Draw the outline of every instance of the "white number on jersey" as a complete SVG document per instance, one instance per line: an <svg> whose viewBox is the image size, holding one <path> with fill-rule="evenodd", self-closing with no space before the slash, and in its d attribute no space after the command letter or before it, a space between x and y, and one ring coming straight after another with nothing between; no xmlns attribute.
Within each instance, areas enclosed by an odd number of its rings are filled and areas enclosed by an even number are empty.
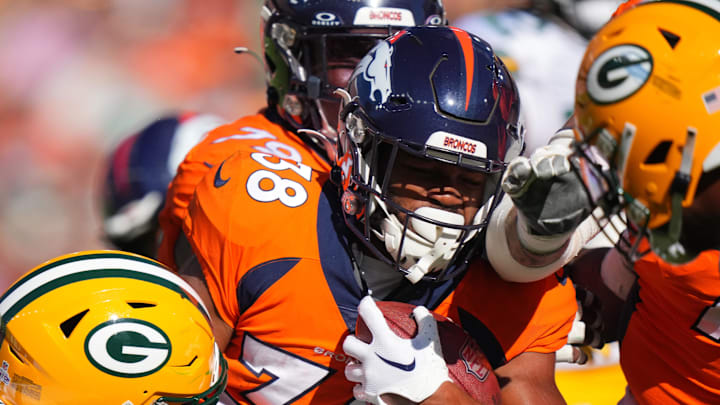
<svg viewBox="0 0 720 405"><path fill-rule="evenodd" d="M331 370L323 366L263 342L250 334L245 333L242 345L242 356L241 360L246 367L257 376L264 374L271 376L271 380L253 391L244 393L254 404L286 404L291 403L300 398L319 384L330 375Z"/></svg>
<svg viewBox="0 0 720 405"><path fill-rule="evenodd" d="M251 127L244 127L239 129L245 133L241 134L237 134L219 138L213 141L212 144L220 143L231 140L248 140L271 139L274 141L269 141L263 146L253 146L255 150L298 162L301 162L301 154L294 148L286 144L276 141L277 137L267 131Z"/></svg>
<svg viewBox="0 0 720 405"><path fill-rule="evenodd" d="M278 200L283 204L289 207L294 208L304 204L307 200L308 194L304 187L299 183L295 181L281 177L276 173L266 170L259 170L252 173L248 178L246 188L249 195L254 199L261 202L270 202ZM251 158L265 167L272 170L279 171L291 170L307 181L311 180L312 172L312 168L301 163L294 164L284 160L278 160L277 163L267 159L272 154L256 153L252 153ZM269 189L268 182L272 185ZM264 185L260 184L264 181Z"/></svg>
<svg viewBox="0 0 720 405"><path fill-rule="evenodd" d="M277 171L291 170L307 181L311 181L312 175L312 168L301 163L302 155L293 147L278 141L276 136L266 131L251 127L240 128L244 133L232 135L216 139L213 143L219 143L231 140L248 140L271 139L262 146L256 146L252 148L260 152L251 153L251 158L270 170ZM247 181L246 188L249 195L254 199L261 202L272 202L278 200L283 204L292 208L300 206L307 201L308 195L302 184L282 177L276 173L266 170L258 170L250 175ZM273 161L268 159L271 155L285 160ZM290 163L288 159L298 163L296 164Z"/></svg>
<svg viewBox="0 0 720 405"><path fill-rule="evenodd" d="M253 140L269 138L272 139L276 139L276 137L270 133L266 131L259 129L251 127L244 127L240 129L246 133L244 134L237 134L224 137L216 139L211 143L215 144L220 143L231 140Z"/></svg>
<svg viewBox="0 0 720 405"><path fill-rule="evenodd" d="M312 168L301 163L294 164L284 160L279 160L275 162L267 159L274 154L260 153L252 153L251 158L265 167L269 169L277 171L292 170L307 181L311 181ZM300 161L296 159L292 159L296 162ZM275 155L274 156L282 157L283 156Z"/></svg>

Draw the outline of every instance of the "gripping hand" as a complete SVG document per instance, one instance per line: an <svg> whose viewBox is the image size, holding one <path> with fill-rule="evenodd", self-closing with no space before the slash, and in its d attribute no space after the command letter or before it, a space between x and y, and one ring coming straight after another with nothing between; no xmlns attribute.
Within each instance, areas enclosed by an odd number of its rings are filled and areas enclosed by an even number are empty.
<svg viewBox="0 0 720 405"><path fill-rule="evenodd" d="M579 364L585 364L591 355L593 348L598 349L604 345L602 338L603 324L601 314L601 303L593 293L586 289L576 285L576 297L578 305L578 310L568 337L568 343L556 352L556 362L563 362Z"/></svg>
<svg viewBox="0 0 720 405"><path fill-rule="evenodd" d="M358 383L353 390L354 397L358 400L378 404L385 404L380 395L387 394L395 394L415 402L420 402L431 396L443 382L450 380L447 366L443 357L438 333L437 322L425 307L419 306L412 311L418 327L417 336L411 339L405 339L398 336L390 329L381 311L370 296L362 299L358 307L358 312L372 334L372 342L364 343L353 335L348 336L343 343L343 351L358 361L349 363L345 369L346 379Z"/></svg>
<svg viewBox="0 0 720 405"><path fill-rule="evenodd" d="M502 188L511 198L518 213L518 233L523 245L535 253L546 253L559 248L569 238L571 234L591 212L591 205L581 179L572 169L568 158L572 150L567 142L557 142L537 149L529 158L519 157L510 162L502 180Z"/></svg>

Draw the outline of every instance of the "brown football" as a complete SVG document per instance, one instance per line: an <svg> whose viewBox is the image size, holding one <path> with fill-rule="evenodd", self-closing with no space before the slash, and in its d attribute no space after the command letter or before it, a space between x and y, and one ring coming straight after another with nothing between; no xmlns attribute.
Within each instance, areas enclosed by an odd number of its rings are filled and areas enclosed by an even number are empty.
<svg viewBox="0 0 720 405"><path fill-rule="evenodd" d="M450 378L473 398L484 404L500 404L500 388L496 377L486 356L474 340L461 327L442 315L432 313L438 324L438 330L443 353L449 372ZM413 338L417 331L417 325L412 316L413 305L405 303L388 301L378 301L377 305L382 312L391 330L403 338ZM355 336L368 344L373 337L362 319L358 317Z"/></svg>

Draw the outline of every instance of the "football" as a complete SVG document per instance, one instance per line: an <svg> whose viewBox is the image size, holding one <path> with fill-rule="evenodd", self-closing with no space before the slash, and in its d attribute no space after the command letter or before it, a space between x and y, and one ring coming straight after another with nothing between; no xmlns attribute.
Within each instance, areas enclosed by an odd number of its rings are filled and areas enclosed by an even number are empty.
<svg viewBox="0 0 720 405"><path fill-rule="evenodd" d="M438 331L444 358L447 364L450 378L473 398L484 404L500 404L500 391L499 384L490 364L483 352L473 339L459 326L444 316L431 312L438 323ZM391 330L400 337L408 339L414 337L417 331L417 325L412 316L413 305L405 303L388 301L377 301L377 305L382 312ZM361 317L358 317L355 334L357 338L364 342L369 343L373 337Z"/></svg>

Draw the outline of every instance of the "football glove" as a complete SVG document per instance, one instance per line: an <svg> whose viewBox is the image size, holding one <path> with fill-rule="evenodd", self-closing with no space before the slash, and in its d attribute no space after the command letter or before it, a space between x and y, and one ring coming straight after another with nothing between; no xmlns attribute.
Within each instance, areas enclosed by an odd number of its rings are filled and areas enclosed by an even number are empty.
<svg viewBox="0 0 720 405"><path fill-rule="evenodd" d="M521 156L512 160L505 171L502 181L502 188L511 198L518 212L518 235L523 245L534 253L547 253L559 249L583 220L588 217L591 211L591 205L580 178L573 172L568 157L572 151L567 140L563 139L537 149L529 159Z"/></svg>
<svg viewBox="0 0 720 405"><path fill-rule="evenodd" d="M343 347L344 352L358 361L348 363L345 369L345 375L348 380L358 383L353 390L354 399L375 404L385 404L380 395L387 394L395 394L417 403L429 398L445 381L451 381L446 363L443 358L436 320L424 306L414 308L413 315L418 327L417 335L412 339L405 339L398 336L390 329L381 311L369 295L361 300L357 311L366 324L372 336L371 343L365 343L351 334L344 340Z"/></svg>

